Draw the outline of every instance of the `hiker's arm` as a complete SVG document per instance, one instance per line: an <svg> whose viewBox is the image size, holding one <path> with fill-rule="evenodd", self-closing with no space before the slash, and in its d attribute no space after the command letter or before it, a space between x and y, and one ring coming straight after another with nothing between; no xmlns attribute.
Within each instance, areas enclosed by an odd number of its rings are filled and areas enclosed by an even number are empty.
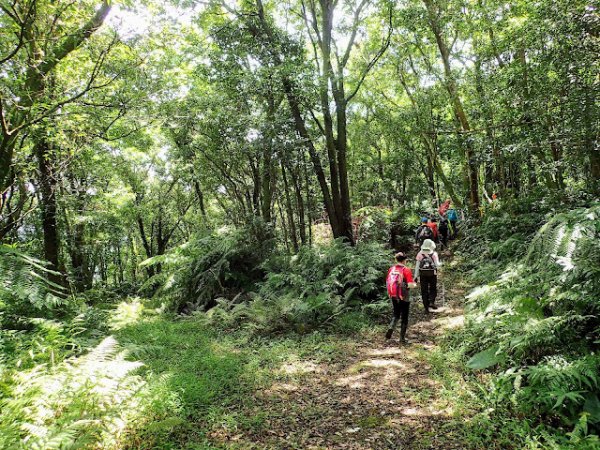
<svg viewBox="0 0 600 450"><path fill-rule="evenodd" d="M404 272L405 279L407 283L407 287L410 289L412 289L416 287L416 284L413 279L412 272L409 268L405 267Z"/></svg>

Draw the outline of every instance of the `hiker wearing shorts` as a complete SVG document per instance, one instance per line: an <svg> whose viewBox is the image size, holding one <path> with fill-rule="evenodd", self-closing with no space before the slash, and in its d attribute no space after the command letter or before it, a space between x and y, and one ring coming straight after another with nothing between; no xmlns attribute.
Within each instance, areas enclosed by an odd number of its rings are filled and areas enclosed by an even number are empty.
<svg viewBox="0 0 600 450"><path fill-rule="evenodd" d="M401 251L394 256L397 263L388 270L387 283L388 294L392 300L393 310L393 317L389 327L386 333L386 338L390 340L399 320L401 322L400 343L407 343L406 336L410 306L409 289L416 287L416 283L414 283L412 273L410 269L403 264L407 258Z"/></svg>
<svg viewBox="0 0 600 450"><path fill-rule="evenodd" d="M416 265L414 279L420 281L421 292L423 304L426 314L433 310L437 309L435 302L437 294L437 278L438 270L441 264L438 254L435 251L436 245L432 240L426 239L423 243L419 252L416 257Z"/></svg>

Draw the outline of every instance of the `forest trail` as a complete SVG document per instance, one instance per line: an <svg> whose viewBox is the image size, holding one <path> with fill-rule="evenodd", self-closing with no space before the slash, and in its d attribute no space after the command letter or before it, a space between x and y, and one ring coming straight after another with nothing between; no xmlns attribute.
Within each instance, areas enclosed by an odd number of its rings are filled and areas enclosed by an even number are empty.
<svg viewBox="0 0 600 450"><path fill-rule="evenodd" d="M328 361L317 362L306 359L284 364L280 369L280 380L268 388L256 393L252 407L243 412L248 415L266 414L268 418L264 427L260 430L237 433L214 430L210 437L228 448L368 449L401 448L421 449L432 448L465 448L464 442L453 441L450 422L457 423L452 417L452 397L444 396L442 383L431 376L431 366L428 355L437 348L439 338L446 330L463 324L462 298L464 294L459 287L450 290L446 286L444 299L438 297L439 310L428 317L424 314L419 295L414 294L408 334L410 345L400 345L397 331L389 341L385 339L383 325L348 340L347 347ZM440 276L440 288L445 279Z"/></svg>

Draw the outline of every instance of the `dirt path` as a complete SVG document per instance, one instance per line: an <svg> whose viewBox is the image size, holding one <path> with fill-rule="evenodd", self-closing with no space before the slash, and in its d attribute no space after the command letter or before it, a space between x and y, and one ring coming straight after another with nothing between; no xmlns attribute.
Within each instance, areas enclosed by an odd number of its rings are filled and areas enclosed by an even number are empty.
<svg viewBox="0 0 600 450"><path fill-rule="evenodd" d="M440 393L442 386L430 376L427 354L437 347L437 339L446 329L462 325L463 315L461 306L462 292L445 290L445 298L438 298L439 311L426 317L417 297L411 306L411 316L408 334L411 344L407 346L399 345L397 333L391 340L384 339L385 326L381 326L349 342L342 356L327 362L304 360L286 364L280 368L283 380L258 393L249 415L269 411L266 426L255 432L243 432L235 436L212 435L213 438L232 448L306 449L442 449L465 448L459 443L453 444L442 430L445 424L452 420L452 402Z"/></svg>

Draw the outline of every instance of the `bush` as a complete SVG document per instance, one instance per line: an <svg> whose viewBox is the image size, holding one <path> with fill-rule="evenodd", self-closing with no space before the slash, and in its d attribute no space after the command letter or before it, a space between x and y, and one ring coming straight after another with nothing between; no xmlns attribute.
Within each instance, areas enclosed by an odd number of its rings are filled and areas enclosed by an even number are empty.
<svg viewBox="0 0 600 450"><path fill-rule="evenodd" d="M267 272L266 280L260 287L260 294L266 296L276 296L286 294L292 294L302 298L313 297L323 294L342 296L347 304L355 305L376 300L382 295L385 281L385 273L391 262L390 253L379 244L358 243L354 248L338 239L327 245L312 247L303 247L297 255L284 261L279 259L265 263L263 267Z"/></svg>
<svg viewBox="0 0 600 450"><path fill-rule="evenodd" d="M69 306L69 298L65 299L65 292L63 288L50 282L46 277L49 272L44 262L31 257L8 245L0 244L0 322L4 327L17 328L22 328L30 317L43 317L50 318L61 307Z"/></svg>
<svg viewBox="0 0 600 450"><path fill-rule="evenodd" d="M172 250L168 253L145 261L145 265L161 266L162 272L148 281L147 285L161 284L157 294L167 299L169 308L179 313L187 313L200 309L205 311L216 305L216 299L221 297L233 299L244 293L255 289L256 283L264 279L265 273L261 265L273 251L275 242L271 229L259 219L240 229L231 229L225 228L207 236L195 239Z"/></svg>
<svg viewBox="0 0 600 450"><path fill-rule="evenodd" d="M354 213L355 220L358 220L357 241L367 243L386 243L390 241L392 224L391 219L392 212L388 209L381 207L365 207L358 210Z"/></svg>
<svg viewBox="0 0 600 450"><path fill-rule="evenodd" d="M261 333L273 333L291 330L301 333L326 325L334 325L340 323L336 319L350 309L357 309L361 305L378 300L385 294L385 272L390 262L390 254L380 245L359 243L356 247L351 247L340 240L336 240L327 245L316 247L303 247L295 257L275 256L266 261L262 267L267 274L264 282L259 285L257 293L252 295L249 302L239 303L224 299L220 300L219 305L208 313L210 322L224 328L244 328Z"/></svg>
<svg viewBox="0 0 600 450"><path fill-rule="evenodd" d="M500 259L495 268L511 257L502 275L494 281L473 291L467 298L469 311L465 329L452 338L453 345L470 358L468 365L474 369L496 369L497 373L492 390L498 401L506 401L523 413L548 419L551 423L580 427L592 432L600 431L600 360L598 356L600 327L600 205L551 216L546 224L540 227L529 245L516 245L515 240L526 240L537 221L534 215L511 222L508 218L496 235L487 235L486 239L506 241L491 244L486 255ZM518 250L519 260L511 255L511 249Z"/></svg>

